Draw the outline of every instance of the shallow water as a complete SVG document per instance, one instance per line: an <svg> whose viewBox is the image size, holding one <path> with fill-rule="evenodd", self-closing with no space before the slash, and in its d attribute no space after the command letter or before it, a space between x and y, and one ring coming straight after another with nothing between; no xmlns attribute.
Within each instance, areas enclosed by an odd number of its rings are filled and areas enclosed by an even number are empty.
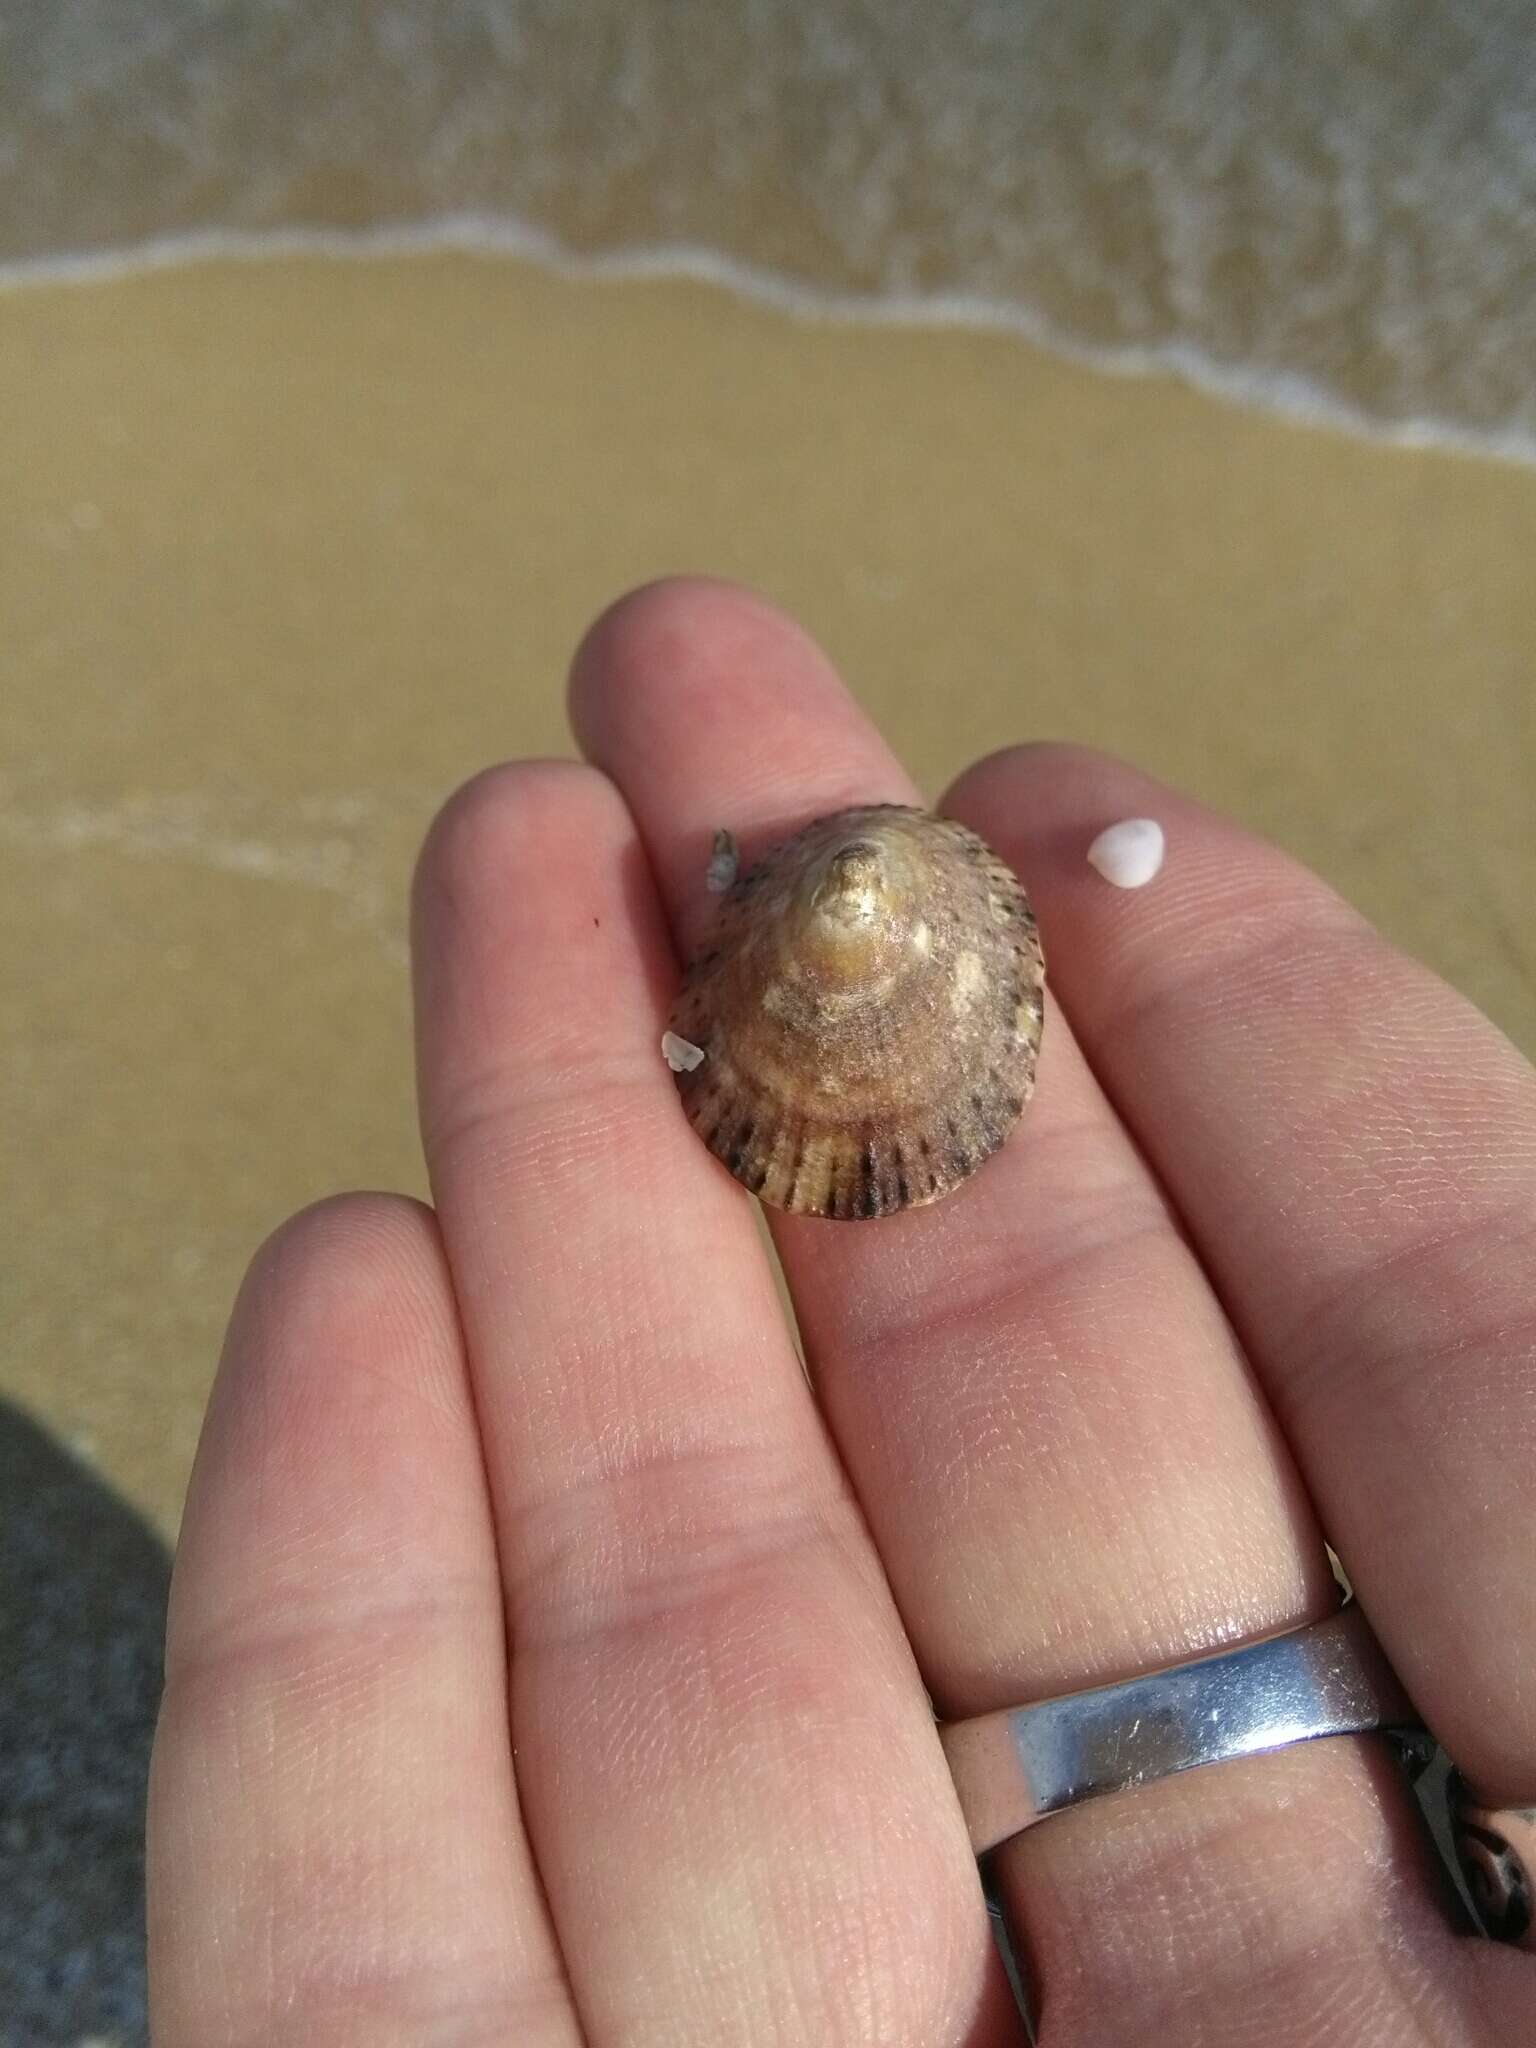
<svg viewBox="0 0 1536 2048"><path fill-rule="evenodd" d="M456 0L433 9L347 0L320 10L290 0L23 0L0 29L0 263L17 276L87 253L186 255L231 240L260 248L300 231L510 248L553 258L704 271L808 310L1005 324L1117 368L1163 367L1246 400L1390 433L1536 457L1536 26L1525 0L1250 0L1190 5L1187 0L688 0L658 9L623 0Z"/></svg>

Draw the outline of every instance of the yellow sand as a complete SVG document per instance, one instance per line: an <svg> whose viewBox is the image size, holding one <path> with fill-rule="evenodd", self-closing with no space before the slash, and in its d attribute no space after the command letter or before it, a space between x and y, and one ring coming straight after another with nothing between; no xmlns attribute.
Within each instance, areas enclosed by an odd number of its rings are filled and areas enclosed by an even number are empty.
<svg viewBox="0 0 1536 2048"><path fill-rule="evenodd" d="M422 1188L411 1095L403 905L413 851L431 810L457 780L498 755L567 750L561 687L569 650L593 611L629 583L679 568L748 578L800 614L828 645L931 793L975 753L1022 736L1071 735L1117 748L1280 837L1533 1047L1536 975L1536 475L1456 457L1391 451L1228 408L1168 382L1108 380L996 336L803 325L691 283L575 283L503 261L444 258L230 264L0 298L0 613L5 621L0 780L5 1312L0 1391L29 1405L171 1531L229 1298L252 1245L292 1207L345 1184Z"/></svg>

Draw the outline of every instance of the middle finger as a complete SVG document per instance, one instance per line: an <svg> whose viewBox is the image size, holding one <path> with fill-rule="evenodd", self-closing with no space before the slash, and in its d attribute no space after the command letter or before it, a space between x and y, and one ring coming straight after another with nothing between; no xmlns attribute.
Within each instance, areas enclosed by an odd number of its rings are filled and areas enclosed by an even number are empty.
<svg viewBox="0 0 1536 2048"><path fill-rule="evenodd" d="M1157 1190L1054 1009L1046 1020L1037 1092L1014 1139L958 1194L934 1206L859 1225L769 1213L823 1401L850 1455L905 1615L948 1715L990 1706L1001 1641L1042 1692L1096 1682L1281 1626L1331 1599L1331 1575L1291 1465L1234 1353L1229 1329ZM704 867L714 827L735 831L744 863L809 817L852 802L919 801L913 787L815 651L775 614L726 588L702 585L649 589L601 623L578 659L573 708L582 742L622 785L647 840L684 954L694 950L714 917ZM731 731L737 720L756 728L754 745Z"/></svg>
<svg viewBox="0 0 1536 2048"><path fill-rule="evenodd" d="M1055 1011L1047 1020L1037 1096L1017 1137L953 1200L865 1225L777 1215L772 1222L823 1403L868 1517L922 1669L942 1713L959 1717L1144 1671L1318 1617L1335 1600L1326 1554L1293 1466L1239 1356L1229 1328L1160 1193ZM722 585L676 584L642 591L601 620L576 660L572 711L584 748L621 783L646 839L682 951L692 951L712 917L703 875L713 829L731 827L747 860L810 817L852 802L914 801L912 789L817 651L770 607ZM1158 1787L1136 1813L1165 1815L1142 1839L1087 1812L1057 1820L1006 1858L1037 1955L1080 1956L1081 1883L1059 1882L1074 1849L1119 1830L1113 1873L1122 1915L1146 1904L1171 1841L1206 1867L1205 1903L1256 1857L1295 1873L1294 1845L1235 1838L1231 1811L1246 1798L1266 1812L1286 1784L1326 1806L1349 1882L1378 1891L1383 1871L1404 1873L1405 1913L1419 1910L1421 1867L1394 1792L1380 1793L1355 1744L1325 1743L1326 1756L1227 1766L1221 1799L1198 1787ZM1315 1947L1320 1923L1302 1893L1275 1901L1243 1871L1247 1918L1183 1901L1180 1939L1152 1945L1128 1971L1146 2015L1201 1998L1203 1974L1233 1984L1274 1959L1253 1921L1281 1918L1300 1951Z"/></svg>

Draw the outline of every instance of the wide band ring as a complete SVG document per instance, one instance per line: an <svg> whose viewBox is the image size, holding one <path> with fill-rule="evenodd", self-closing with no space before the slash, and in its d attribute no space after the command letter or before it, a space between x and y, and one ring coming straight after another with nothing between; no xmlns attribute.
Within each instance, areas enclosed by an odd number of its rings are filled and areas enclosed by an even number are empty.
<svg viewBox="0 0 1536 2048"><path fill-rule="evenodd" d="M1360 1609L1352 1602L1331 1617L1307 1627L1132 1680L1007 1709L943 1726L941 1737L975 1852L981 1855L1052 1814L1079 1803L1201 1766L1270 1751L1318 1737L1379 1731L1398 1736L1417 1753L1427 1753L1428 1739Z"/></svg>

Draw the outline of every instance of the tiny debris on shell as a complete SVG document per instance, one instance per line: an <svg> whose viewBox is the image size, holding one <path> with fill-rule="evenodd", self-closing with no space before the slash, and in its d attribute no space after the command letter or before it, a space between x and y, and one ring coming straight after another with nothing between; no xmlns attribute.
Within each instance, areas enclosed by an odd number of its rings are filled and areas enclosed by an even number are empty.
<svg viewBox="0 0 1536 2048"><path fill-rule="evenodd" d="M1035 919L1016 876L974 834L958 824L910 807L877 804L819 818L736 879L720 908L716 930L692 962L670 1020L668 1038L699 1054L684 1067L668 1053L687 1115L706 1144L741 1182L773 1207L842 1219L869 1218L933 1202L956 1188L1004 1143L1031 1094L1043 1020L1044 965Z"/></svg>
<svg viewBox="0 0 1536 2048"><path fill-rule="evenodd" d="M1123 889L1139 888L1151 881L1162 868L1165 852L1165 835L1160 824L1151 818L1133 818L1112 825L1097 835L1088 849L1087 860L1106 880Z"/></svg>
<svg viewBox="0 0 1536 2048"><path fill-rule="evenodd" d="M738 850L733 836L727 829L721 828L715 832L712 855L706 871L706 886L711 893L723 894L731 888L737 877L739 862Z"/></svg>
<svg viewBox="0 0 1536 2048"><path fill-rule="evenodd" d="M693 1071L705 1060L705 1051L698 1046L668 1030L662 1035L661 1046L663 1056L674 1073L684 1073Z"/></svg>

